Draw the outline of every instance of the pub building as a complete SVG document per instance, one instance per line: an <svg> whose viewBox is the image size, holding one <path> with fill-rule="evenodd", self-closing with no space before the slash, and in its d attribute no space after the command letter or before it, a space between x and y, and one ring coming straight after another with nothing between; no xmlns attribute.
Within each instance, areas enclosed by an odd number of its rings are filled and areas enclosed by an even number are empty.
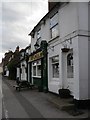
<svg viewBox="0 0 90 120"><path fill-rule="evenodd" d="M90 47L90 42L88 39L88 32L89 34L88 27L88 5L90 6L87 2L83 3L74 2L59 2L51 9L49 11L39 22L34 28L29 35L31 35L31 54L29 58L30 74L30 81L39 87L39 91L44 91L44 90L61 95L62 91L66 91L65 95L69 91L76 103L81 103L90 99L90 95L88 91L89 87L88 86L89 82L89 77L88 70L90 63L88 60L89 56L88 55L88 51ZM47 54L48 52L48 56L47 58ZM47 62L48 60L48 64L47 66ZM49 6L51 3L50 1ZM48 42L48 47L47 45ZM48 76L47 74L48 71Z"/></svg>
<svg viewBox="0 0 90 120"><path fill-rule="evenodd" d="M47 71L47 42L46 41L42 41L39 48L37 49L35 50L37 51L33 51L29 57L29 61L28 62L30 71L29 75L30 79L30 82L36 86L37 86L39 91L42 92L42 91L47 92L48 90L48 86ZM37 42L34 46L36 48L38 46Z"/></svg>

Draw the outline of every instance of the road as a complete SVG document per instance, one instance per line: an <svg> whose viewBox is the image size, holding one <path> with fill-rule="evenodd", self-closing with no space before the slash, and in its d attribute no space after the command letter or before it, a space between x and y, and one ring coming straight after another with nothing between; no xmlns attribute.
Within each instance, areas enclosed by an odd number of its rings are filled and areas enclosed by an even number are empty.
<svg viewBox="0 0 90 120"><path fill-rule="evenodd" d="M2 78L0 73L0 120L1 120L2 116Z"/></svg>
<svg viewBox="0 0 90 120"><path fill-rule="evenodd" d="M37 109L23 96L22 95L22 94L14 90L14 88L13 88L4 80L2 84L4 85L2 85L3 87L3 102L2 100L3 108L2 117L5 118L36 118L34 117L39 118L43 118L43 117Z"/></svg>
<svg viewBox="0 0 90 120"><path fill-rule="evenodd" d="M15 84L14 81L5 79L6 78L3 78L2 83L2 91L1 93L3 98L2 99L2 114L1 113L0 115L2 115L2 119L3 118L7 118L5 119L12 118L75 118L75 117L70 115L66 112L59 109L54 105L47 100L46 93L38 92L38 90L37 89L31 90L26 90L26 89L19 92L14 89L16 88L13 88L13 84Z"/></svg>

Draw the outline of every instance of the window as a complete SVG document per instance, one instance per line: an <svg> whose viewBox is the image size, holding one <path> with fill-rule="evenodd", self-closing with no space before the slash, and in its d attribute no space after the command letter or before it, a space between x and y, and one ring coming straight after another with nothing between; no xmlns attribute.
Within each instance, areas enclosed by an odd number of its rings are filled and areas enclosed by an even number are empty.
<svg viewBox="0 0 90 120"><path fill-rule="evenodd" d="M33 66L33 76L36 76L36 66Z"/></svg>
<svg viewBox="0 0 90 120"><path fill-rule="evenodd" d="M52 17L50 19L50 30L51 38L53 38L57 37L59 33L58 32L58 13L57 13Z"/></svg>
<svg viewBox="0 0 90 120"><path fill-rule="evenodd" d="M51 35L51 38L54 38L58 36L58 25L54 26L53 29L52 27L50 31Z"/></svg>
<svg viewBox="0 0 90 120"><path fill-rule="evenodd" d="M41 65L37 65L37 76L41 76Z"/></svg>
<svg viewBox="0 0 90 120"><path fill-rule="evenodd" d="M37 32L37 39L36 43L40 46L41 42L41 30L40 28ZM37 46L37 48L38 48L38 47Z"/></svg>
<svg viewBox="0 0 90 120"><path fill-rule="evenodd" d="M37 32L37 39L40 39L41 35L41 30L40 28Z"/></svg>
<svg viewBox="0 0 90 120"><path fill-rule="evenodd" d="M67 57L67 78L73 78L73 53L69 53Z"/></svg>
<svg viewBox="0 0 90 120"><path fill-rule="evenodd" d="M59 56L56 56L52 58L52 77L55 78L59 78Z"/></svg>
<svg viewBox="0 0 90 120"><path fill-rule="evenodd" d="M35 62L33 62L33 77L40 77L41 75L41 61L39 60Z"/></svg>

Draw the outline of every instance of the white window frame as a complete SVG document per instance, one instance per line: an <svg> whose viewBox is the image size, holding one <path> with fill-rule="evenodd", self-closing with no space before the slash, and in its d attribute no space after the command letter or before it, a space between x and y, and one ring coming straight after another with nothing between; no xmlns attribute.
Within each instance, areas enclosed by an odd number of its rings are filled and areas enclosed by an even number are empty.
<svg viewBox="0 0 90 120"><path fill-rule="evenodd" d="M54 77L53 74L53 65L57 63L59 64L59 55L55 55L57 56L53 56L51 59L51 69L52 75L51 73L52 77L52 78L55 82L55 80L59 80L60 70L60 68L57 68L59 69L59 73L58 77ZM54 57L58 57L58 61L56 62L52 62L52 60ZM60 67L60 65L58 66Z"/></svg>
<svg viewBox="0 0 90 120"><path fill-rule="evenodd" d="M41 78L41 76L37 75L37 72L38 68L37 68L40 64L41 66L41 60L36 60L38 61L32 62L32 77L36 77ZM36 66L36 76L34 76L33 69L34 66ZM33 65L33 63L36 63L36 65ZM40 61L39 62L39 63L36 62Z"/></svg>
<svg viewBox="0 0 90 120"><path fill-rule="evenodd" d="M40 48L41 40L41 27L38 31L37 29L36 37L37 35L37 40L36 43L40 46L37 48Z"/></svg>
<svg viewBox="0 0 90 120"><path fill-rule="evenodd" d="M50 38L53 39L59 36L59 25L58 22L59 24L58 16L58 12L56 12L50 19ZM55 33L57 35L53 36L52 34L52 30L55 28L57 27L57 29L56 28ZM57 32L56 31L57 30Z"/></svg>
<svg viewBox="0 0 90 120"><path fill-rule="evenodd" d="M41 30L40 28L37 32L37 40L41 38Z"/></svg>
<svg viewBox="0 0 90 120"><path fill-rule="evenodd" d="M72 62L71 66L73 70L72 73L71 78L69 75L68 70L69 72L68 67L68 63L67 64L67 78L69 79L73 79L74 77L74 67L73 60L72 58ZM71 52L67 54L67 56L68 57L69 54L72 54L73 57L73 52ZM67 58L67 63L68 61L68 59L69 58Z"/></svg>

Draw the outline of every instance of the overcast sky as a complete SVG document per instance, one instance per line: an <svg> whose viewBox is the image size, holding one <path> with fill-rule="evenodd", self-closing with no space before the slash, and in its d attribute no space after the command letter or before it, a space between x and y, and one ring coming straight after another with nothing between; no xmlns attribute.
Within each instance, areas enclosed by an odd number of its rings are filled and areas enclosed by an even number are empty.
<svg viewBox="0 0 90 120"><path fill-rule="evenodd" d="M24 0L23 1L23 2L21 2L20 1L18 2L14 0L16 2L12 2L9 0L11 2L2 2L1 6L0 7L1 8L0 11L0 16L2 13L2 16L0 18L0 25L1 26L2 23L2 28L0 27L0 42L0 46L3 46L1 47L0 48L0 63L3 55L3 53L4 53L8 51L9 50L10 50L14 51L16 47L17 46L19 45L21 50L23 48L24 48L28 45L30 44L30 36L27 35L30 33L30 32L39 21L48 11L48 3L47 1L49 0L36 0L38 2L35 2L35 0L30 0L27 2L24 2L25 1L27 0Z"/></svg>

